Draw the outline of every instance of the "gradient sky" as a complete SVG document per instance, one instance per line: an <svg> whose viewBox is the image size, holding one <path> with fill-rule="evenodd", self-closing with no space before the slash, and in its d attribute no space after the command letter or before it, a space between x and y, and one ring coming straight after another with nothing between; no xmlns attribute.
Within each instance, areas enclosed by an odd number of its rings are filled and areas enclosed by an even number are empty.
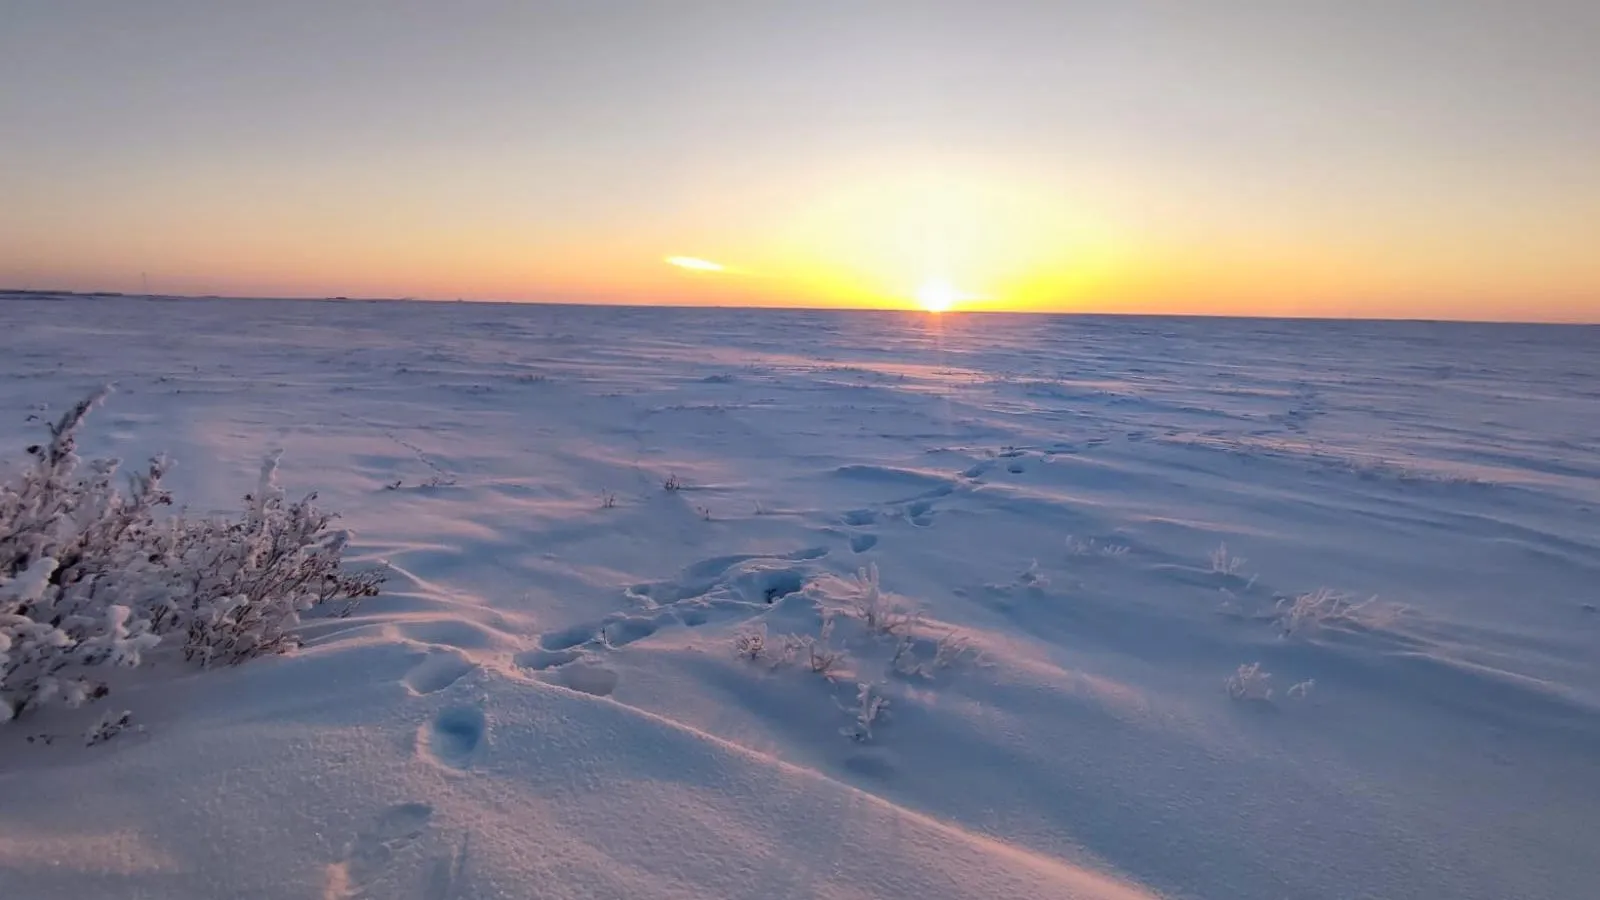
<svg viewBox="0 0 1600 900"><path fill-rule="evenodd" d="M615 302L913 305L920 286L942 280L969 308L1600 321L1600 2L1185 0L1167 3L605 0L550 2L0 0L0 286L118 290L176 293L385 296ZM707 260L723 268L669 266L668 256Z"/></svg>

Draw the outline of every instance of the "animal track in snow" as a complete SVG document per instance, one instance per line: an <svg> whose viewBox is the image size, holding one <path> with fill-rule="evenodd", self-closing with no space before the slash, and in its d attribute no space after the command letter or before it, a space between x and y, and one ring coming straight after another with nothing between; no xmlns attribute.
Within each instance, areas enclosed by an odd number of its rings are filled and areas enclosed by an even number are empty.
<svg viewBox="0 0 1600 900"><path fill-rule="evenodd" d="M467 659L465 655L456 650L429 654L406 674L403 680L404 685L416 695L431 694L449 687L461 678L477 668L477 664Z"/></svg>
<svg viewBox="0 0 1600 900"><path fill-rule="evenodd" d="M524 651L513 658L517 665L535 671L557 670L555 680L574 689L603 696L615 689L616 674L602 667L599 674L571 670L593 669L593 654L618 650L673 626L698 627L720 618L748 618L804 589L810 571L798 564L823 557L827 550L814 548L777 556L735 556L714 558L686 567L680 579L634 585L625 591L626 596L647 608L641 612L619 612L540 635L538 648ZM875 544L876 536L857 536L851 546L861 552Z"/></svg>
<svg viewBox="0 0 1600 900"><path fill-rule="evenodd" d="M872 509L858 509L845 512L841 518L844 524L857 527L873 524L877 520L877 515Z"/></svg>
<svg viewBox="0 0 1600 900"><path fill-rule="evenodd" d="M557 679L562 685L571 689L596 696L608 696L614 691L621 679L615 670L597 663L584 661L560 667L557 671Z"/></svg>
<svg viewBox="0 0 1600 900"><path fill-rule="evenodd" d="M482 710L478 706L456 705L441 709L419 732L418 749L424 756L450 768L463 769L470 764L487 731L487 724Z"/></svg>
<svg viewBox="0 0 1600 900"><path fill-rule="evenodd" d="M546 651L564 651L592 641L596 636L595 626L585 624L581 624L541 635L539 639L540 647Z"/></svg>
<svg viewBox="0 0 1600 900"><path fill-rule="evenodd" d="M411 849L427 830L433 811L429 805L421 803L404 803L390 807L380 814L369 828L359 833L344 851L342 858L329 867L324 900L352 900L390 895L371 893L377 882L390 882L397 866L410 862ZM393 885L381 885L390 890Z"/></svg>
<svg viewBox="0 0 1600 900"><path fill-rule="evenodd" d="M870 550L877 545L879 539L877 535L866 533L852 536L850 539L850 546L852 551L856 553L862 553Z"/></svg>
<svg viewBox="0 0 1600 900"><path fill-rule="evenodd" d="M739 608L752 604L767 604L802 589L807 571L801 566L784 564L806 562L822 558L827 552L826 548L813 548L780 556L746 556L714 558L688 567L679 579L636 585L627 591L628 596L682 622L689 611ZM669 618L656 617L657 625L669 624ZM614 616L605 621L612 621L621 617Z"/></svg>
<svg viewBox="0 0 1600 900"><path fill-rule="evenodd" d="M687 567L677 579L635 585L626 590L627 595L650 608L659 608L697 599L713 593L739 576L729 574L740 568L776 569L773 563L796 563L813 561L825 557L829 551L824 547L815 547L777 556L739 555L710 558Z"/></svg>
<svg viewBox="0 0 1600 900"><path fill-rule="evenodd" d="M603 622L597 636L603 645L615 648L624 646L654 634L662 626L662 617L623 616L615 618L609 618Z"/></svg>
<svg viewBox="0 0 1600 900"><path fill-rule="evenodd" d="M920 499L908 504L905 510L907 518L915 527L929 527L933 521L932 514L934 510L933 502L928 499Z"/></svg>
<svg viewBox="0 0 1600 900"><path fill-rule="evenodd" d="M514 663L520 667L536 671L540 671L561 666L576 660L583 655L582 651L574 648L567 648L558 650L534 649L518 654L514 657Z"/></svg>
<svg viewBox="0 0 1600 900"><path fill-rule="evenodd" d="M515 658L516 664L534 672L550 672L539 680L560 685L570 689L597 696L608 696L615 690L620 678L617 671L600 663L590 654L578 649L568 649L559 651L537 650L526 651Z"/></svg>
<svg viewBox="0 0 1600 900"><path fill-rule="evenodd" d="M913 525L919 527L927 527L933 524L933 519L936 509L936 502L955 493L957 486L953 483L945 483L921 494L885 505L891 515L902 516ZM849 524L849 516L845 519Z"/></svg>
<svg viewBox="0 0 1600 900"><path fill-rule="evenodd" d="M453 854L434 859L423 894L425 900L451 900L458 897L457 888L463 883L468 857L468 837L464 835L461 844Z"/></svg>

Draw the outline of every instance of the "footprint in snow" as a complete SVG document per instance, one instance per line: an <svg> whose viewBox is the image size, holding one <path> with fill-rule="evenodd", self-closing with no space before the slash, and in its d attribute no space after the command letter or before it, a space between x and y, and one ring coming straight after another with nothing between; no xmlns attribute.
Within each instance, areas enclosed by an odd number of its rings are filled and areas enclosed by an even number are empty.
<svg viewBox="0 0 1600 900"><path fill-rule="evenodd" d="M650 617L646 616L624 616L607 619L596 634L604 646L614 649L622 647L652 635L664 624L665 616Z"/></svg>
<svg viewBox="0 0 1600 900"><path fill-rule="evenodd" d="M561 667L556 671L559 683L570 689L595 696L604 697L613 693L619 682L619 674L613 669L591 662L581 662Z"/></svg>
<svg viewBox="0 0 1600 900"><path fill-rule="evenodd" d="M570 648L556 651L537 649L519 654L515 659L516 665L535 672L550 672L540 680L596 696L609 696L615 689L620 679L617 671L601 664L582 651Z"/></svg>
<svg viewBox="0 0 1600 900"><path fill-rule="evenodd" d="M469 835L464 835L458 849L452 855L439 857L434 860L423 894L424 900L452 900L461 896L458 890L464 882L468 855Z"/></svg>
<svg viewBox="0 0 1600 900"><path fill-rule="evenodd" d="M876 521L877 515L872 509L858 509L845 512L841 518L844 524L858 527L872 524Z"/></svg>
<svg viewBox="0 0 1600 900"><path fill-rule="evenodd" d="M454 650L430 654L408 672L401 682L415 695L422 696L446 689L477 668L477 664L472 662L462 653Z"/></svg>
<svg viewBox="0 0 1600 900"><path fill-rule="evenodd" d="M698 627L720 618L749 616L804 589L808 573L807 567L782 563L802 563L825 557L827 548L812 548L778 556L746 556L714 558L691 566L681 579L633 585L624 592L637 603L649 604L645 613L621 612L547 632L538 637L538 649L521 653L516 661L525 668L544 670L573 662L582 654L619 650L669 627ZM876 543L876 536L858 536L852 539L852 548L861 553Z"/></svg>
<svg viewBox="0 0 1600 900"><path fill-rule="evenodd" d="M540 635L539 641L541 649L552 652L569 650L591 642L597 637L597 628L591 624L580 624Z"/></svg>
<svg viewBox="0 0 1600 900"><path fill-rule="evenodd" d="M526 651L516 655L514 661L517 666L536 671L541 671L565 665L578 659L584 654L581 650L569 647L560 650L538 649Z"/></svg>
<svg viewBox="0 0 1600 900"><path fill-rule="evenodd" d="M345 849L341 859L328 867L324 900L349 900L392 896L398 884L408 880L406 870L420 864L415 846L427 830L433 811L429 805L421 803L404 803L390 807L381 813L367 829L359 833Z"/></svg>
<svg viewBox="0 0 1600 900"><path fill-rule="evenodd" d="M477 750L487 733L487 722L480 707L469 705L453 705L440 710L419 730L417 744L418 754L446 768L465 769L471 764Z"/></svg>

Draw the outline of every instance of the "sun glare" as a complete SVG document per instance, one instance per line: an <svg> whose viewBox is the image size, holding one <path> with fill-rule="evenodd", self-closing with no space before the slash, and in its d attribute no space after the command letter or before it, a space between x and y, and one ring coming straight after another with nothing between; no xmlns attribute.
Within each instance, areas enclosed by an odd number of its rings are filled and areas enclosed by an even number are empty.
<svg viewBox="0 0 1600 900"><path fill-rule="evenodd" d="M916 300L924 310L933 313L940 313L950 310L962 296L950 283L942 280L930 280L921 285L916 292Z"/></svg>

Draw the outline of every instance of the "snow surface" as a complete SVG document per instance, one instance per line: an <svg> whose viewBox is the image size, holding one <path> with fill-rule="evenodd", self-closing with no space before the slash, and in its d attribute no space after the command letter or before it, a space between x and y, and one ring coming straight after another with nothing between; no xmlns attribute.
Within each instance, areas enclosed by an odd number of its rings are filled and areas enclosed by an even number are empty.
<svg viewBox="0 0 1600 900"><path fill-rule="evenodd" d="M284 485L317 492L357 533L360 559L393 564L387 590L349 619L312 621L300 653L209 673L156 672L84 711L44 711L0 726L0 897L299 898L821 897L1579 898L1600 885L1600 537L1600 331L1594 328L416 304L412 303L0 298L0 434L11 466L47 415L108 380L119 389L89 423L84 455L174 455L173 491L196 512L234 508L269 448L284 448ZM828 677L776 659L783 634L816 636L827 618L841 659ZM143 729L86 749L82 730L109 707L130 709ZM900 639L867 626L871 565L880 573L880 610L921 611ZM889 702L865 732L857 720L859 683ZM735 638L764 630L767 650L753 662L735 654Z"/></svg>

